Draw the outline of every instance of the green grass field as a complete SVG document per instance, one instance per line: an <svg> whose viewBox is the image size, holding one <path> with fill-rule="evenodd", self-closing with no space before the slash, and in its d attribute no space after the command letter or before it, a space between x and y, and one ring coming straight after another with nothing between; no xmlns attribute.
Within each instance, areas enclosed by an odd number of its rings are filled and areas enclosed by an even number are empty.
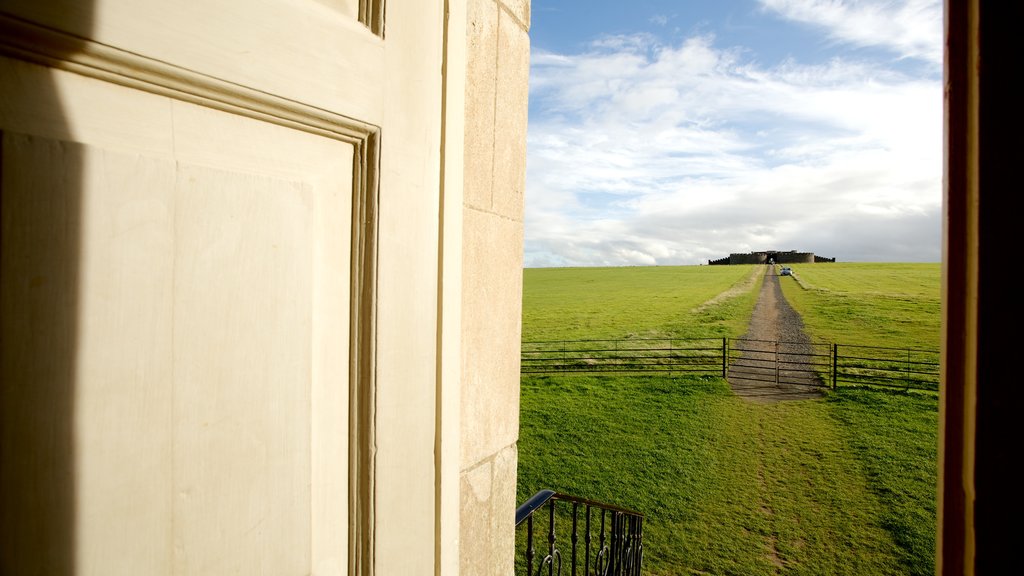
<svg viewBox="0 0 1024 576"><path fill-rule="evenodd" d="M814 337L831 342L859 345L928 348L939 348L940 340L941 303L940 297L941 266L937 263L889 264L842 263L828 264L794 265L795 277L780 278L783 292L791 305L802 315L806 329Z"/></svg>
<svg viewBox="0 0 1024 576"><path fill-rule="evenodd" d="M756 302L760 267L748 266L680 266L676 267L568 268L526 269L524 273L523 306L523 341L652 338L672 337L685 338L740 336L746 328L746 321ZM722 301L714 306L701 306L724 293Z"/></svg>
<svg viewBox="0 0 1024 576"><path fill-rule="evenodd" d="M699 574L752 576L774 574L928 575L933 574L938 404L935 395L842 388L821 400L754 405L733 395L722 378L549 375L522 378L518 495L520 502L544 487L632 508L646 514L644 573L661 576ZM669 335L681 337L735 336L744 332L760 283L747 280L752 267L705 267L526 270L524 286L524 340ZM785 286L787 298L793 287L814 298L841 293L871 306L870 292L887 301L930 297L926 270L917 281L884 278L867 283L865 270L831 278L815 273L831 265L837 272L848 264L794 267L800 279L814 289ZM806 323L818 301L809 298L801 303ZM929 306L906 305L913 315L924 315ZM879 304L878 309L895 316L900 307ZM919 332L899 329L893 341ZM729 298L701 307L725 291ZM856 316L853 305L845 315Z"/></svg>

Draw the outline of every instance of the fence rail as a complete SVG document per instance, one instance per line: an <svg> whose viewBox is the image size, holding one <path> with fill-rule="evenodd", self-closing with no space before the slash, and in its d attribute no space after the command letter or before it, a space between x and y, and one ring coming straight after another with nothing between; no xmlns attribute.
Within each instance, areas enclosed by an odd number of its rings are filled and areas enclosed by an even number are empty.
<svg viewBox="0 0 1024 576"><path fill-rule="evenodd" d="M630 340L599 340L523 342L521 357L521 373L526 374L561 372L664 372L710 374L722 373L725 369L724 360L724 341L720 339L634 339Z"/></svg>
<svg viewBox="0 0 1024 576"><path fill-rule="evenodd" d="M729 376L768 382L838 387L842 385L871 386L937 391L939 386L940 360L938 350L838 344L755 340L731 338L701 338L697 339L659 339L534 341L521 343L521 374L574 373L587 374L610 373L631 374L656 372L678 374Z"/></svg>
<svg viewBox="0 0 1024 576"><path fill-rule="evenodd" d="M870 385L917 389L938 390L940 369L940 352L935 350L860 346L833 344L834 365L833 374L833 384Z"/></svg>

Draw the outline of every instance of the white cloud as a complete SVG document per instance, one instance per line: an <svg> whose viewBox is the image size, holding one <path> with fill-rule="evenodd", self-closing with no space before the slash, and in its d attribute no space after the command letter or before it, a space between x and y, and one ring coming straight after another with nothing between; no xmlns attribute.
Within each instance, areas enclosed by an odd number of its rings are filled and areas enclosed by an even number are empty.
<svg viewBox="0 0 1024 576"><path fill-rule="evenodd" d="M888 49L906 58L918 58L941 64L943 50L941 42L943 22L943 0L759 0L763 8L777 13L784 18L823 28L833 40L863 47L880 47Z"/></svg>
<svg viewBox="0 0 1024 576"><path fill-rule="evenodd" d="M938 261L941 190L941 83L913 78L867 63L838 59L823 65L807 66L791 61L769 68L744 60L741 50L717 48L712 36L694 36L674 45L662 45L650 36L604 38L583 55L535 54L532 61L526 212L526 266L576 265L697 264L735 252L768 249L806 250L847 260Z"/></svg>

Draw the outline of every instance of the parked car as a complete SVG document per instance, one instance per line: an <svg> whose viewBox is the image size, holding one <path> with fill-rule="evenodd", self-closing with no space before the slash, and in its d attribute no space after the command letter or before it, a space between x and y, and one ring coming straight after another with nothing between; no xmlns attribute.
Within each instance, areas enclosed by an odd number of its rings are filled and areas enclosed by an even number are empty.
<svg viewBox="0 0 1024 576"><path fill-rule="evenodd" d="M788 276L792 275L792 269L789 267L782 267L780 271L780 275L783 276Z"/></svg>

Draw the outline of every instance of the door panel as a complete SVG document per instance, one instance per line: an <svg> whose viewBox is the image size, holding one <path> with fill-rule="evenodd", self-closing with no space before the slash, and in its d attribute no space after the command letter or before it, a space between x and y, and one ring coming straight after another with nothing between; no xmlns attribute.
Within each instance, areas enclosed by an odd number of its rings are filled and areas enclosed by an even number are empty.
<svg viewBox="0 0 1024 576"><path fill-rule="evenodd" d="M174 312L174 533L176 571L187 574L213 574L235 569L242 573L303 574L310 572L310 424L312 285L311 192L300 183L198 167L182 168L177 189Z"/></svg>
<svg viewBox="0 0 1024 576"><path fill-rule="evenodd" d="M2 133L2 339L2 501L4 535L27 531L37 549L68 516L73 516L75 546L66 562L85 574L345 573L348 554L348 448L350 264L354 147L350 144L157 96L30 65L5 62L0 70L17 70L17 82L0 82L4 103L31 101L10 95L10 86L42 93L59 86L65 109L83 109L71 122L51 117L41 107L5 108L0 118ZM69 431L41 441L30 452L17 445L23 435L36 433L41 409L60 395L70 395ZM68 502L39 503L22 497L34 484L52 485L52 462L58 460ZM77 99L95 96L128 102L140 110L165 110L161 116L111 115L105 106L90 107ZM54 560L4 549L11 573L25 573ZM173 143L161 151L152 150L153 141ZM24 342L24 357L8 343ZM52 138L56 131L79 142Z"/></svg>

